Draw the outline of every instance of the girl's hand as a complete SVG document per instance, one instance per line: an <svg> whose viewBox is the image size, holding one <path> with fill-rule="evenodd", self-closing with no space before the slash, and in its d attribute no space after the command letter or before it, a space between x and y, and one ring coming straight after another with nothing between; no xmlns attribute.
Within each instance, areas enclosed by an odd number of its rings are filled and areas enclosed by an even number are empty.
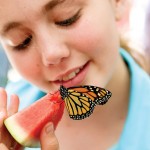
<svg viewBox="0 0 150 150"><path fill-rule="evenodd" d="M52 123L48 123L42 130L40 138L41 142L41 146L42 150L59 150L59 145L56 137L54 133L53 123L52 125ZM0 150L9 150L2 142L0 145ZM17 149L13 149L11 150L15 150Z"/></svg>
<svg viewBox="0 0 150 150"><path fill-rule="evenodd" d="M46 124L44 128L42 130L40 138L41 144L41 146L42 150L59 150L59 144L57 139L54 133L54 128L53 123L50 123Z"/></svg>
<svg viewBox="0 0 150 150"><path fill-rule="evenodd" d="M4 119L5 119L10 116L17 112L18 110L19 103L19 99L16 95L12 95L10 100L10 104L7 110L7 96L6 91L2 88L0 88L0 150L3 150L12 149L17 146L18 146L18 144L12 137L7 130L4 125Z"/></svg>
<svg viewBox="0 0 150 150"><path fill-rule="evenodd" d="M53 123L52 125L52 123L48 123L42 130L40 138L41 142L41 149L44 150L59 150L59 145L56 137L54 133ZM10 150L2 143L0 143L0 150ZM15 150L17 149L13 149L11 150Z"/></svg>
<svg viewBox="0 0 150 150"><path fill-rule="evenodd" d="M0 89L0 150L19 150L23 149L23 148L19 146L19 145L12 137L7 130L4 125L4 119L5 119L10 116L17 112L18 110L19 103L19 99L16 95L12 95L10 100L10 104L7 110L7 95L5 90L1 88ZM40 138L42 150L57 150L59 149L59 145L56 137L54 133L53 123L48 123L42 130Z"/></svg>

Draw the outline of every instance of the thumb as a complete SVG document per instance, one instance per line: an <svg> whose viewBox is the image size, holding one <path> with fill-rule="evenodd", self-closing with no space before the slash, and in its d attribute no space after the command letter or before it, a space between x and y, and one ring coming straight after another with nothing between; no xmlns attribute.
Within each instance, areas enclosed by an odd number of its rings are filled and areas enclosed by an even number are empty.
<svg viewBox="0 0 150 150"><path fill-rule="evenodd" d="M54 128L53 123L48 123L42 130L40 137L41 144L42 150L58 150L59 148L58 140L57 139L54 133Z"/></svg>
<svg viewBox="0 0 150 150"><path fill-rule="evenodd" d="M8 150L8 148L2 143L0 143L0 150Z"/></svg>

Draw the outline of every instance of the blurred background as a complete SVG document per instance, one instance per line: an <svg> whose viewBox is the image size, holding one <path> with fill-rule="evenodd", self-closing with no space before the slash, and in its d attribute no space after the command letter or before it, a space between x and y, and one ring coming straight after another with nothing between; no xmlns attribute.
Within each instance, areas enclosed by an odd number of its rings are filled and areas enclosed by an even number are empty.
<svg viewBox="0 0 150 150"><path fill-rule="evenodd" d="M133 48L146 56L146 59L149 64L148 71L150 74L150 27L150 0L127 0L127 6L125 12L125 14L123 18L119 23L121 34L123 36L124 36ZM15 70L12 69L6 56L4 52L2 47L0 45L0 87L5 87L7 83L8 80L15 81L19 80L21 78L20 77Z"/></svg>
<svg viewBox="0 0 150 150"><path fill-rule="evenodd" d="M9 71L11 67L9 62L1 46L0 47L0 87L5 87L6 83L7 85L8 75L8 71Z"/></svg>

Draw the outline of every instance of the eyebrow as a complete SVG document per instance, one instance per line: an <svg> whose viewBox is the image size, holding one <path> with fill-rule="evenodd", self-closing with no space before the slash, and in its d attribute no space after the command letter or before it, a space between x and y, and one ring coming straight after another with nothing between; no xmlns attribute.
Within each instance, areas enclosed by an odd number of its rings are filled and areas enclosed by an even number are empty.
<svg viewBox="0 0 150 150"><path fill-rule="evenodd" d="M52 0L45 5L43 10L46 11L50 11L48 10L55 9L53 8L65 2L67 1L65 0ZM0 32L0 34L4 34L9 31L22 25L18 22L9 22L9 24L8 22Z"/></svg>
<svg viewBox="0 0 150 150"><path fill-rule="evenodd" d="M22 25L21 24L17 22L10 22L6 24L2 30L1 33L4 34L10 30L18 27Z"/></svg>
<svg viewBox="0 0 150 150"><path fill-rule="evenodd" d="M47 11L53 9L55 8L53 7L55 7L67 1L65 0L53 0L51 1L44 6L44 10Z"/></svg>

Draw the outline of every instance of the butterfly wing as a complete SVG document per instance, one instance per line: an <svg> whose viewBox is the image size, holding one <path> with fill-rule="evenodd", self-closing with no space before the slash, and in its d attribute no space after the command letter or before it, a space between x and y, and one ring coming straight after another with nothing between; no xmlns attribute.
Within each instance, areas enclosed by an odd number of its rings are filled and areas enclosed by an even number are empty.
<svg viewBox="0 0 150 150"><path fill-rule="evenodd" d="M67 109L70 117L71 118L75 120L80 120L90 116L93 112L95 105L92 100L81 92L74 91L73 89L68 88L68 93L64 98L64 99L66 106Z"/></svg>
<svg viewBox="0 0 150 150"><path fill-rule="evenodd" d="M102 105L106 103L111 96L112 95L111 92L103 88L98 87L94 86L84 85L86 86L78 86L67 88L63 87L65 86L60 86L60 93L63 100L65 101L66 107L70 117L71 118L75 120L80 120L90 116L93 112L94 109L96 105Z"/></svg>
<svg viewBox="0 0 150 150"><path fill-rule="evenodd" d="M92 100L95 104L99 105L103 105L108 101L112 94L111 92L103 88L98 87L94 86L86 85L84 86L79 86L69 88L72 89L77 92L80 93L82 93L87 97Z"/></svg>

